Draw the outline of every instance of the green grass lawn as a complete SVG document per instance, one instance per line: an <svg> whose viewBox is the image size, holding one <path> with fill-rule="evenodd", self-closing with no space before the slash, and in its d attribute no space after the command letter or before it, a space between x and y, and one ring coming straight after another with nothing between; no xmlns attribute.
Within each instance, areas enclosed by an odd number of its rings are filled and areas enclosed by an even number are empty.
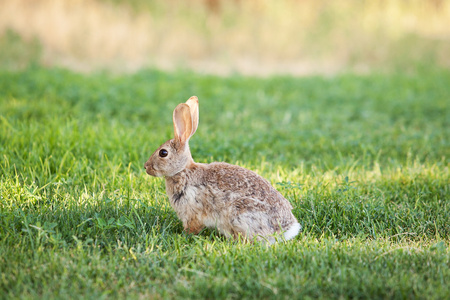
<svg viewBox="0 0 450 300"><path fill-rule="evenodd" d="M130 298L282 298L416 298L441 299L450 297L450 70L420 70L413 74L340 75L332 77L277 77L262 79L236 76L225 78L182 72L168 73L145 71L130 75L93 74L83 75L56 69L31 68L23 71L0 71L0 298L85 298L89 299ZM144 162L159 145L172 136L172 110L193 95L200 98L200 126L190 143L193 156L197 162L225 161L252 169L268 179L292 204L303 229L296 239L270 247L227 240L211 229L194 236L185 234L165 195L164 179L148 177L143 168Z"/></svg>

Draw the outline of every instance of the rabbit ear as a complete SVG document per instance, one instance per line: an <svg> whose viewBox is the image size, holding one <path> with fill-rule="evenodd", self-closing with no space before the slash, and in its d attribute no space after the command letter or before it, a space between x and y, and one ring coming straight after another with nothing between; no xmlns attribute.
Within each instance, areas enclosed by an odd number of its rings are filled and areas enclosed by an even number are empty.
<svg viewBox="0 0 450 300"><path fill-rule="evenodd" d="M196 131L198 127L199 121L199 105L198 98L195 96L191 96L186 102L190 109L190 111L192 122L192 130L190 136L192 136Z"/></svg>
<svg viewBox="0 0 450 300"><path fill-rule="evenodd" d="M180 103L175 109L173 113L173 117L174 131L175 139L178 145L182 148L188 141L191 135L192 131L192 122L190 109L188 105L184 103Z"/></svg>

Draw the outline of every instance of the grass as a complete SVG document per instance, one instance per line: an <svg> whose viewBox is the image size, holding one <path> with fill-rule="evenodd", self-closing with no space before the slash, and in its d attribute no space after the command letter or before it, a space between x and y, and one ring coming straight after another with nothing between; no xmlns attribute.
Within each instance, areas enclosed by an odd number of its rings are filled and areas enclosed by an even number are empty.
<svg viewBox="0 0 450 300"><path fill-rule="evenodd" d="M235 76L224 78L184 72L167 73L148 70L129 75L94 74L82 75L64 70L33 67L20 71L0 71L0 298L254 298L448 298L450 274L450 185L450 89L450 71L440 69L422 69L410 74L341 75L333 77L273 77L266 79ZM294 206L294 213L304 228L301 234L292 241L271 246L243 244L225 239L211 229L194 236L185 234L165 195L164 180L148 177L142 166L155 148L172 136L171 114L174 107L192 95L200 98L200 127L191 141L191 150L197 162L226 161L250 168L269 179Z"/></svg>

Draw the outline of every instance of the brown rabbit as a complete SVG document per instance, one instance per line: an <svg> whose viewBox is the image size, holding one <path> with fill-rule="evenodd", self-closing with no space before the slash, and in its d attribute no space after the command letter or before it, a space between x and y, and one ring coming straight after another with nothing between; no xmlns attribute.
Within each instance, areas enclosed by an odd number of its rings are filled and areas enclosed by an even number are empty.
<svg viewBox="0 0 450 300"><path fill-rule="evenodd" d="M292 206L269 182L254 172L241 167L221 162L216 162L209 164L195 163L192 158L188 143L190 138L197 129L199 120L198 97L192 96L186 103L182 103L177 106L173 113L174 133L175 137L161 145L152 155L144 166L149 175L159 177L164 175L166 182L166 191L173 208L182 222L185 230L190 233L199 233L204 227L217 228L224 236L237 238L240 234L244 239L253 240L265 240L271 243L275 242L276 236L282 234L285 240L289 240L297 235L301 227L291 211Z"/></svg>

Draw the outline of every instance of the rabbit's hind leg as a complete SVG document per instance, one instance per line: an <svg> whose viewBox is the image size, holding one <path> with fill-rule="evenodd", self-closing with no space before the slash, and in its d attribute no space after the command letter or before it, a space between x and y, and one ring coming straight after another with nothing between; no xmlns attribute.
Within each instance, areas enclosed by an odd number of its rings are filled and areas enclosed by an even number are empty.
<svg viewBox="0 0 450 300"><path fill-rule="evenodd" d="M230 220L231 229L234 237L236 238L240 235L251 241L255 239L258 240L268 240L271 244L273 238L269 236L275 232L271 225L267 212L269 209L268 205L261 201L251 198L239 198L233 202L233 206L231 207Z"/></svg>

